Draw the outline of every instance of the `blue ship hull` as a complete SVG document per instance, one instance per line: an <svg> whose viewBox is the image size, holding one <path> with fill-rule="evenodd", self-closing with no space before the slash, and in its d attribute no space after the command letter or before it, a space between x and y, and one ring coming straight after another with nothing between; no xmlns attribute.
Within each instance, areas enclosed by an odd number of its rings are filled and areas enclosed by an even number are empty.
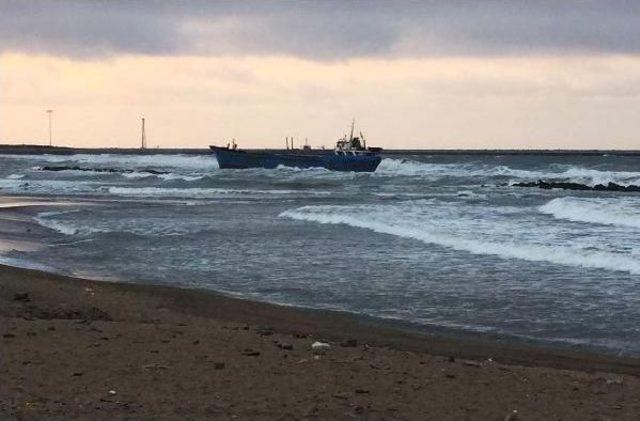
<svg viewBox="0 0 640 421"><path fill-rule="evenodd" d="M381 161L381 157L373 153L351 154L337 154L332 151L316 151L312 152L306 151L292 152L255 152L236 150L211 146L221 169L274 168L281 166L301 168L324 168L335 171L374 172Z"/></svg>

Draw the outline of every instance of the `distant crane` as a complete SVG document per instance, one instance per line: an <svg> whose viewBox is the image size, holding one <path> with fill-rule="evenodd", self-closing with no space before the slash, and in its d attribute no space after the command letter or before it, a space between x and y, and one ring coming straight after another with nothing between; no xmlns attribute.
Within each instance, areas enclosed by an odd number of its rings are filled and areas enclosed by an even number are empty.
<svg viewBox="0 0 640 421"><path fill-rule="evenodd" d="M52 116L53 110L51 109L46 110L46 111L48 115L49 131L49 145L51 148L52 144Z"/></svg>

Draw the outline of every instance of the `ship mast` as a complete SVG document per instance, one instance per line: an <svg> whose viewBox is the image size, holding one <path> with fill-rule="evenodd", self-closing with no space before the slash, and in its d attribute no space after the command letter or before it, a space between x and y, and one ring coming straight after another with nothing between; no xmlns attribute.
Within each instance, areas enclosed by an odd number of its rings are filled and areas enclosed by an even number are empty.
<svg viewBox="0 0 640 421"><path fill-rule="evenodd" d="M351 128L350 138L349 139L350 141L353 140L353 136L355 123L355 118L353 118Z"/></svg>

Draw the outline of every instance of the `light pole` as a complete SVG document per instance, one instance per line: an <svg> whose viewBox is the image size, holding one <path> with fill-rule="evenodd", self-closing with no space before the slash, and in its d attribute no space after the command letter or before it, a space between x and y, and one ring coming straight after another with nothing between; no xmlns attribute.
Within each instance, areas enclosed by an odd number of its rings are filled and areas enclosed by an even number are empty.
<svg viewBox="0 0 640 421"><path fill-rule="evenodd" d="M141 119L141 149L146 149L146 142L145 123L145 119L143 116Z"/></svg>
<svg viewBox="0 0 640 421"><path fill-rule="evenodd" d="M53 111L54 110L50 109L46 111L48 115L49 131L49 146L52 146L52 115Z"/></svg>

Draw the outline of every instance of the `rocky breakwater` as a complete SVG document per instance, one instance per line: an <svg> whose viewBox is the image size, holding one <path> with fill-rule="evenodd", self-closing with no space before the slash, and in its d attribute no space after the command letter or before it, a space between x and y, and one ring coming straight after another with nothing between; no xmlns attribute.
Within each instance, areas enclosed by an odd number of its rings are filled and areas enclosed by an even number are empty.
<svg viewBox="0 0 640 421"><path fill-rule="evenodd" d="M607 184L597 184L593 186L579 183L569 182L548 182L541 180L534 182L523 182L511 184L515 187L531 187L545 189L559 189L570 190L593 191L631 192L640 192L640 186L634 185L627 185L627 186L611 182Z"/></svg>

